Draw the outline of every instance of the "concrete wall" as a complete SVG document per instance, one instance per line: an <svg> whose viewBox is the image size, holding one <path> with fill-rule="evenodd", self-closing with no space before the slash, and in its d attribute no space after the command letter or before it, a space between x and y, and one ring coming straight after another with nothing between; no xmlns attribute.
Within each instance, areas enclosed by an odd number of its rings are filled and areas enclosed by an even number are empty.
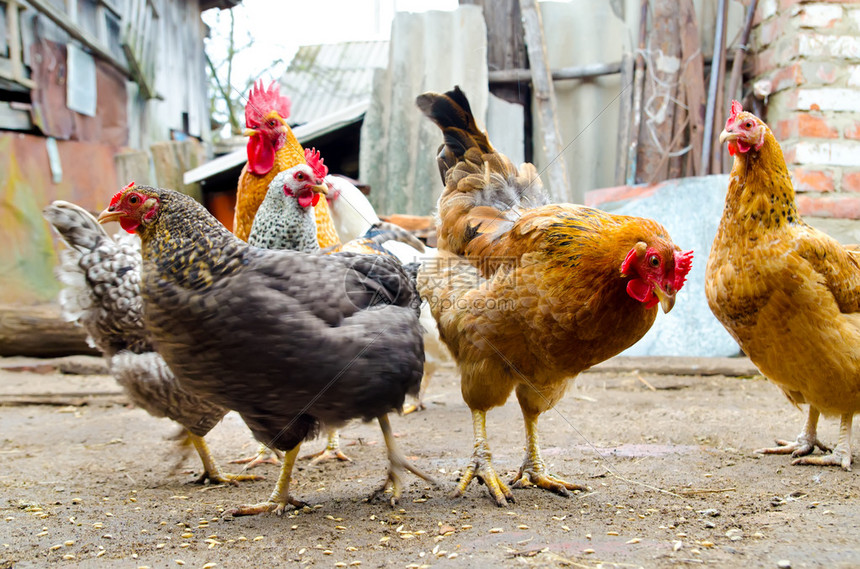
<svg viewBox="0 0 860 569"><path fill-rule="evenodd" d="M398 13L392 25L389 62L388 69L379 71L375 78L372 100L361 129L360 179L371 186L370 200L379 214L402 213L426 215L433 210L443 187L436 163L437 150L443 139L438 128L421 114L415 105L415 97L426 91L448 91L458 84L463 89L480 124L485 124L488 95L486 55L486 29L480 7L462 6L451 12Z"/></svg>

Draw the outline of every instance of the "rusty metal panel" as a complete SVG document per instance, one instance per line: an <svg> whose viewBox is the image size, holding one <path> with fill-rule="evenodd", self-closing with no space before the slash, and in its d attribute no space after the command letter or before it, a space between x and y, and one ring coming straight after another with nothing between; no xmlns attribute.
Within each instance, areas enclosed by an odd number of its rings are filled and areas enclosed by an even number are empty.
<svg viewBox="0 0 860 569"><path fill-rule="evenodd" d="M62 181L55 184L52 180L45 138L28 135L0 132L0 245L0 303L30 304L54 300L59 287L52 273L56 263L55 243L57 239L41 215L42 208L55 199L67 200L94 211L104 208L119 187L116 179L112 148L102 144L67 141L57 141L63 173Z"/></svg>
<svg viewBox="0 0 860 569"><path fill-rule="evenodd" d="M33 78L37 85L32 94L34 121L46 135L63 140L98 141L118 148L127 145L129 132L127 110L127 95L125 81L120 73L102 61L96 60L97 109L95 117L89 117L73 111L66 107L67 55L67 46L44 40L32 45Z"/></svg>

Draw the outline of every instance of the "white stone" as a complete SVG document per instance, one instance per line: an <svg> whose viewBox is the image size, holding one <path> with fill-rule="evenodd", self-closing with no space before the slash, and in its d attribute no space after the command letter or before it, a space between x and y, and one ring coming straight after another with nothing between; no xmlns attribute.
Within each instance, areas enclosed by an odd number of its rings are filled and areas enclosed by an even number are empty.
<svg viewBox="0 0 860 569"><path fill-rule="evenodd" d="M850 67L850 74L847 83L849 86L853 86L860 87L860 65L855 65Z"/></svg>
<svg viewBox="0 0 860 569"><path fill-rule="evenodd" d="M816 28L829 26L833 21L838 20L842 17L842 7L838 5L818 4L803 5L800 11L800 25L803 27L809 27Z"/></svg>
<svg viewBox="0 0 860 569"><path fill-rule="evenodd" d="M759 3L763 21L777 14L778 9L778 5L777 0L763 0L763 1Z"/></svg>
<svg viewBox="0 0 860 569"><path fill-rule="evenodd" d="M814 57L829 56L848 59L853 59L860 58L860 36L812 34L807 33L798 35L798 51L801 56L810 57Z"/></svg>
<svg viewBox="0 0 860 569"><path fill-rule="evenodd" d="M820 110L831 111L843 111L860 112L860 91L848 88L821 88L817 89L804 89L798 90L796 109L801 110L811 110L813 105L817 105Z"/></svg>
<svg viewBox="0 0 860 569"><path fill-rule="evenodd" d="M860 142L848 141L831 141L825 142L801 141L796 146L795 162L804 165L822 165L839 166L860 167Z"/></svg>
<svg viewBox="0 0 860 569"><path fill-rule="evenodd" d="M860 9L847 9L847 19L853 21L854 27L860 29Z"/></svg>

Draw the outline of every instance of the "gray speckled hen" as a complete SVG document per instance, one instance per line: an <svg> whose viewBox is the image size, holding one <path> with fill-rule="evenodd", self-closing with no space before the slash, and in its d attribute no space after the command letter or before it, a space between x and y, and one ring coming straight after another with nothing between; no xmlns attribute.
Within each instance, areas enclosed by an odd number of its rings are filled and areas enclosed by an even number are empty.
<svg viewBox="0 0 860 569"><path fill-rule="evenodd" d="M58 278L64 285L59 298L65 319L77 322L86 330L89 340L106 358L110 370L131 401L155 417L167 417L181 424L188 432L188 437L199 453L204 469L200 481L207 480L218 483L259 479L255 476L221 473L202 438L226 415L227 409L181 387L163 359L154 350L151 338L143 325L143 302L140 295L141 254L139 239L129 235L120 235L115 239L111 238L91 214L77 205L63 201L56 201L45 208L43 214L69 247L60 253L61 264L57 269Z"/></svg>
<svg viewBox="0 0 860 569"><path fill-rule="evenodd" d="M126 231L135 231L141 237L143 258L142 288L147 324L164 358L183 385L208 395L215 402L238 411L259 441L286 451L281 474L270 501L237 509L236 514L254 514L302 504L288 493L292 470L301 442L316 432L320 425L337 426L353 418L377 418L383 431L390 462L388 480L397 499L401 491L400 476L405 469L429 478L410 464L396 446L386 413L401 407L406 394L417 392L422 374L423 347L416 309L411 304L417 296L413 283L396 261L382 257L344 254L327 256L255 248L234 237L194 200L177 192L135 185L117 194L98 221L118 220Z"/></svg>

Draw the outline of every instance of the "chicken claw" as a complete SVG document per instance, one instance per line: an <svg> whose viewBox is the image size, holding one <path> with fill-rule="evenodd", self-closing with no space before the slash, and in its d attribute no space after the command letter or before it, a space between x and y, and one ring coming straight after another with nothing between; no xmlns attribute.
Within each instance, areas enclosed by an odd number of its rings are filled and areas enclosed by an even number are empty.
<svg viewBox="0 0 860 569"><path fill-rule="evenodd" d="M387 448L389 463L388 476L382 486L371 494L369 501L374 499L385 492L389 486L393 489L390 503L392 507L396 505L402 494L402 476L406 470L435 485L439 485L432 477L409 462L396 443L387 415L382 415L377 418L380 425Z"/></svg>
<svg viewBox="0 0 860 569"><path fill-rule="evenodd" d="M819 456L806 456L793 460L792 465L806 465L839 466L846 471L851 471L852 457L850 444L851 433L853 418L853 413L847 413L842 415L840 425L840 430L837 444L830 454Z"/></svg>
<svg viewBox="0 0 860 569"><path fill-rule="evenodd" d="M222 473L213 459L206 443L203 438L188 432L188 439L194 446L200 456L204 469L202 475L194 482L200 484L208 482L214 484L231 484L236 485L240 482L245 481L254 481L266 479L263 476L242 474L238 475L226 473Z"/></svg>
<svg viewBox="0 0 860 569"><path fill-rule="evenodd" d="M461 497L475 476L481 484L485 484L496 503L500 507L507 506L508 502L515 502L513 495L509 488L499 477L492 466L491 455L486 435L486 411L472 410L474 438L474 449L471 463L461 477L453 496L454 497Z"/></svg>
<svg viewBox="0 0 860 569"><path fill-rule="evenodd" d="M230 515L234 517L257 515L269 512L273 512L277 515L282 515L286 509L287 505L292 505L298 510L309 505L305 502L295 499L288 495L281 501L277 502L269 501L256 504L240 506L226 512L226 515Z"/></svg>
<svg viewBox="0 0 860 569"><path fill-rule="evenodd" d="M461 477L453 496L458 497L462 496L473 478L477 477L479 483L486 485L490 493L499 507L504 507L508 505L508 502L514 503L515 499L510 489L501 479L495 471L489 459L489 449L486 450L486 458L482 454L477 448L472 462Z"/></svg>
<svg viewBox="0 0 860 569"><path fill-rule="evenodd" d="M262 464L266 464L281 465L280 461L283 457L283 453L275 449L269 449L265 444L260 444L257 453L253 456L236 459L228 462L231 464L245 464L243 470L248 470L256 467Z"/></svg>
<svg viewBox="0 0 860 569"><path fill-rule="evenodd" d="M284 454L283 465L276 485L268 501L256 504L240 506L226 512L225 515L239 516L256 515L268 512L273 512L278 515L282 515L287 505L291 505L298 509L309 505L292 497L289 492L292 472L300 447L299 443L292 449Z"/></svg>
<svg viewBox="0 0 860 569"><path fill-rule="evenodd" d="M526 488L534 486L551 491L565 497L570 497L570 491L586 491L588 487L568 482L551 474L546 471L545 467L529 466L525 463L520 469L516 477L510 483L512 488Z"/></svg>
<svg viewBox="0 0 860 569"><path fill-rule="evenodd" d="M327 429L328 438L326 447L321 451L300 457L303 459L312 459L309 465L314 466L324 461L333 460L352 462L352 460L340 450L339 433L336 429Z"/></svg>
<svg viewBox="0 0 860 569"><path fill-rule="evenodd" d="M826 446L817 439L817 425L820 413L815 407L810 406L809 409L806 423L803 430L798 436L796 441L776 440L777 447L764 448L755 450L754 453L765 454L790 454L795 457L799 457L809 455L818 447L824 452L830 452L830 448Z"/></svg>

